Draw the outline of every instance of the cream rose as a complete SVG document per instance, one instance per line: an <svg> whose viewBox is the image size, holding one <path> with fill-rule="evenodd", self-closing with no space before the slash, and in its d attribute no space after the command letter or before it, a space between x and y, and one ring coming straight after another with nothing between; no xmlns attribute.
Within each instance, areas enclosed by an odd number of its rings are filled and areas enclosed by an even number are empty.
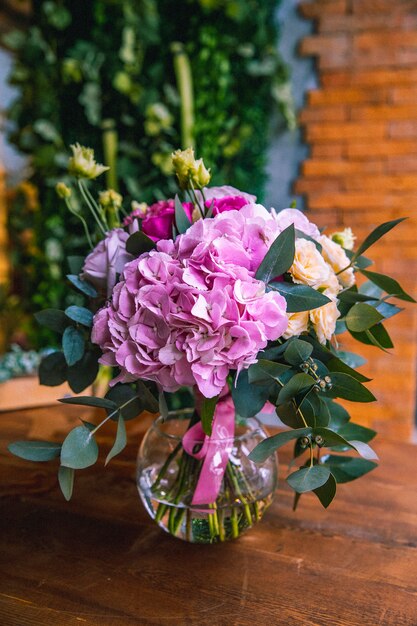
<svg viewBox="0 0 417 626"><path fill-rule="evenodd" d="M323 306L312 310L309 312L309 316L318 339L321 344L325 344L329 340L330 340L335 331L337 319L341 316L337 306L336 299L327 289L323 294L329 297L331 301Z"/></svg>
<svg viewBox="0 0 417 626"><path fill-rule="evenodd" d="M346 228L342 231L339 231L332 234L331 239L335 242L340 245L344 248L348 250L353 250L354 244L356 237L353 233L351 228Z"/></svg>
<svg viewBox="0 0 417 626"><path fill-rule="evenodd" d="M293 336L298 336L302 333L308 331L309 319L309 311L304 311L302 312L297 312L288 314L288 325L287 329L283 335L284 338L287 339Z"/></svg>
<svg viewBox="0 0 417 626"><path fill-rule="evenodd" d="M295 253L294 260L289 272L292 276L294 282L300 284L305 284L315 288L325 285L329 279L331 272L330 268L325 261L313 242L300 237L295 243Z"/></svg>
<svg viewBox="0 0 417 626"><path fill-rule="evenodd" d="M321 235L318 240L322 247L322 253L324 258L334 271L337 273L349 265L350 261L342 247L325 235ZM338 281L345 287L351 287L355 282L355 276L352 268L348 268L340 274L338 274Z"/></svg>

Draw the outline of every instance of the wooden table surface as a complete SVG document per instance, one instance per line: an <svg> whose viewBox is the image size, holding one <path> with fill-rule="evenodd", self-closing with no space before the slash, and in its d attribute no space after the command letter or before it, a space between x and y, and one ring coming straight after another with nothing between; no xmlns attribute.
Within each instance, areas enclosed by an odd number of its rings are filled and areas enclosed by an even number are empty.
<svg viewBox="0 0 417 626"><path fill-rule="evenodd" d="M330 510L323 510L314 496L303 496L296 514L291 511L292 494L282 481L273 504L258 527L236 541L214 546L191 545L169 537L147 517L136 492L134 463L140 434L147 423L129 422L129 447L105 469L101 466L77 472L74 498L67 504L57 488L55 463L28 463L12 457L6 450L8 441L25 438L55 438L60 441L79 416L92 419L90 410L67 406L0 414L1 486L0 626L52 625L121 626L141 625L256 626L271 625L296 626L417 626L417 479L415 446L377 440L375 447L381 457L381 468L349 485L342 485ZM110 431L105 431L100 440L103 456L111 445Z"/></svg>

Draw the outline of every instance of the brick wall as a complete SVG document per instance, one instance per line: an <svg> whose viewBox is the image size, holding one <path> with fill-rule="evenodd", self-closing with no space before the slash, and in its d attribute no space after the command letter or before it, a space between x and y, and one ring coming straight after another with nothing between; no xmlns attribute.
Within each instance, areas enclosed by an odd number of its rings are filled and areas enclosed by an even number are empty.
<svg viewBox="0 0 417 626"><path fill-rule="evenodd" d="M296 193L304 194L312 218L319 224L330 228L351 226L360 240L379 223L403 216L410 216L408 222L399 226L371 250L376 270L393 275L409 292L417 293L417 0L318 0L300 3L300 11L305 18L315 20L315 34L303 39L300 46L301 54L316 56L320 89L309 92L306 106L299 116L310 150L310 158L303 163L300 176L295 185ZM391 436L411 436L416 402L416 382L417 306L405 305L405 312L386 323L395 345L395 352L388 356L376 348L346 342L346 348L362 352L369 362L365 368L376 380L369 385L379 400L378 404L348 406L355 418Z"/></svg>

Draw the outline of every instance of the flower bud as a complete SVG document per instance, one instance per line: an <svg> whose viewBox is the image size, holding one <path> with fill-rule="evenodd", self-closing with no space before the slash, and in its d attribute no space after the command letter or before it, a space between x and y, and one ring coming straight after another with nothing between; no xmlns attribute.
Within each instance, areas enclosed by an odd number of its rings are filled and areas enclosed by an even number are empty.
<svg viewBox="0 0 417 626"><path fill-rule="evenodd" d="M110 168L96 162L94 158L94 153L93 149L82 146L78 143L74 145L70 145L73 155L69 160L68 169L69 173L79 178L94 179Z"/></svg>
<svg viewBox="0 0 417 626"><path fill-rule="evenodd" d="M351 229L352 228L345 228L343 231L339 231L332 234L331 239L336 243L348 250L352 250L353 249L356 238Z"/></svg>
<svg viewBox="0 0 417 626"><path fill-rule="evenodd" d="M118 193L112 189L108 189L110 190L103 191L99 193L99 203L103 209L114 209L118 210L122 205L123 197Z"/></svg>
<svg viewBox="0 0 417 626"><path fill-rule="evenodd" d="M70 197L72 192L70 188L63 182L58 182L55 187L56 192L59 197L63 199L66 199Z"/></svg>
<svg viewBox="0 0 417 626"><path fill-rule="evenodd" d="M203 188L209 183L211 176L204 164L203 159L195 159L194 151L191 147L187 149L175 151L172 155L172 163L179 182L180 187L183 189L187 189L193 186L199 189Z"/></svg>

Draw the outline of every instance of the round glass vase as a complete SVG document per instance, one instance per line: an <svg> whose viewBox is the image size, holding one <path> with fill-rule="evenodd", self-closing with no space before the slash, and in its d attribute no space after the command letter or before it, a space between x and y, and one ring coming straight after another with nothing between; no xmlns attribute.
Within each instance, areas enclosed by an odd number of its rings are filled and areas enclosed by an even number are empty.
<svg viewBox="0 0 417 626"><path fill-rule="evenodd" d="M275 454L260 464L249 461L248 455L254 447L268 436L257 419L252 418L236 425L234 439L216 500L205 504L192 505L192 500L200 475L203 462L186 453L182 445L182 438L190 426L193 410L170 413L167 418L159 417L145 434L139 450L137 464L137 484L140 496L148 513L165 531L178 538L194 543L212 543L234 539L260 521L271 502L277 485L277 466Z"/></svg>

